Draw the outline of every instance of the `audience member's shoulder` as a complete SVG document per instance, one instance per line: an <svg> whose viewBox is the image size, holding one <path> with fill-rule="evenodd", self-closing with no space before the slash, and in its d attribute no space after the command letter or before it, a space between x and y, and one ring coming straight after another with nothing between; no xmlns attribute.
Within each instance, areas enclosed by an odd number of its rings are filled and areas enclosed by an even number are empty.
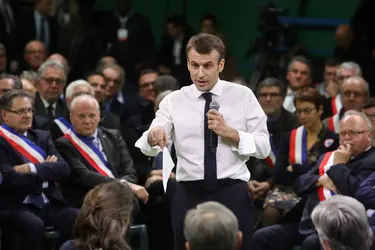
<svg viewBox="0 0 375 250"><path fill-rule="evenodd" d="M27 132L30 133L34 135L35 136L42 138L51 138L51 136L50 131L37 129L32 129Z"/></svg>
<svg viewBox="0 0 375 250"><path fill-rule="evenodd" d="M75 248L72 240L70 240L66 242L61 246L60 250L76 250L76 248Z"/></svg>
<svg viewBox="0 0 375 250"><path fill-rule="evenodd" d="M119 135L120 135L120 131L116 129L111 129L100 126L98 126L98 134L99 132L98 136L114 136L112 137Z"/></svg>

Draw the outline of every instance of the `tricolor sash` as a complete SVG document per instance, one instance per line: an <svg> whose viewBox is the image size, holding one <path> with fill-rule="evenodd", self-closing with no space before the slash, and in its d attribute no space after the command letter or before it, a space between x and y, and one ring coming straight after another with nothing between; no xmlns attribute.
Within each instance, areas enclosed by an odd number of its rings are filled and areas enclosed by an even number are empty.
<svg viewBox="0 0 375 250"><path fill-rule="evenodd" d="M329 152L325 153L321 162L319 166L319 175L322 176L326 174L326 173L334 163L334 152ZM331 197L336 194L334 192L322 186L319 186L317 190L319 199L321 201L323 201Z"/></svg>
<svg viewBox="0 0 375 250"><path fill-rule="evenodd" d="M104 176L106 176L114 178L114 176L110 168L108 163L105 159L103 155L97 147L88 139L75 133L72 129L70 129L65 133L64 137L66 137L78 151L91 165L95 170Z"/></svg>
<svg viewBox="0 0 375 250"><path fill-rule="evenodd" d="M60 118L56 118L54 121L58 126L64 135L68 132L69 129L72 129L72 125L68 120L63 117L58 117Z"/></svg>
<svg viewBox="0 0 375 250"><path fill-rule="evenodd" d="M335 115L328 118L328 129L332 131L332 132L339 133L340 131L340 120L339 113L335 114Z"/></svg>
<svg viewBox="0 0 375 250"><path fill-rule="evenodd" d="M302 126L292 130L291 132L289 144L289 160L290 164L306 164L307 162L307 133L304 127Z"/></svg>
<svg viewBox="0 0 375 250"><path fill-rule="evenodd" d="M46 158L47 155L45 151L30 140L26 137L18 133L11 128L5 124L0 125L0 136L4 138L9 144L25 158L30 162L34 164L43 163Z"/></svg>
<svg viewBox="0 0 375 250"><path fill-rule="evenodd" d="M267 164L270 168L274 168L275 167L277 151L275 146L274 145L271 136L270 138L270 142L271 150L270 154L265 160Z"/></svg>
<svg viewBox="0 0 375 250"><path fill-rule="evenodd" d="M337 94L339 95L337 95L333 97L332 98L331 102L332 110L332 114L335 115L340 112L341 108L342 108L341 95Z"/></svg>

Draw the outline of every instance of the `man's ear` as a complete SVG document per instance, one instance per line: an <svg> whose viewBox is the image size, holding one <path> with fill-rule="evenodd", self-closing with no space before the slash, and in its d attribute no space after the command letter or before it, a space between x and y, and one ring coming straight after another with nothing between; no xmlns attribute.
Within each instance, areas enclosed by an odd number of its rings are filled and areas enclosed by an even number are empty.
<svg viewBox="0 0 375 250"><path fill-rule="evenodd" d="M243 235L241 231L238 231L237 234L237 248L235 249L241 249L242 243Z"/></svg>
<svg viewBox="0 0 375 250"><path fill-rule="evenodd" d="M222 59L219 63L219 72L221 73L223 71L225 64L225 59Z"/></svg>
<svg viewBox="0 0 375 250"><path fill-rule="evenodd" d="M189 242L186 241L185 246L186 250L191 250Z"/></svg>

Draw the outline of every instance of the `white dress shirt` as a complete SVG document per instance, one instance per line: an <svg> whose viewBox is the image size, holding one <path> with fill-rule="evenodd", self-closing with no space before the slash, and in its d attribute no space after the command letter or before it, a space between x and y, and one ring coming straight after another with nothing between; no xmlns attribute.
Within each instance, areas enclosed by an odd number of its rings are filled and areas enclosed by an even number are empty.
<svg viewBox="0 0 375 250"><path fill-rule="evenodd" d="M225 81L219 80L210 92L213 93L212 99L217 101L220 105L219 111L224 117L225 122L231 127L238 131L240 140L238 148L222 140L219 135L217 153L217 179L223 179L228 178L249 181L250 174L245 163L252 156L262 159L267 157L270 152L269 136L266 123L267 118L252 91L247 87ZM159 147L155 147L151 148L148 142L148 134L151 128L158 126L162 126L175 145L178 162L176 172L176 177L177 181L191 181L204 179L204 115L205 101L201 95L203 92L200 91L192 84L170 94L166 96L160 104L160 109L158 110L149 130L144 133L140 139L136 142L136 146L140 148L143 153L150 156L156 156L160 151Z"/></svg>
<svg viewBox="0 0 375 250"><path fill-rule="evenodd" d="M283 105L284 109L292 113L294 113L296 109L294 103L295 92L288 88L287 90L287 94L284 100Z"/></svg>

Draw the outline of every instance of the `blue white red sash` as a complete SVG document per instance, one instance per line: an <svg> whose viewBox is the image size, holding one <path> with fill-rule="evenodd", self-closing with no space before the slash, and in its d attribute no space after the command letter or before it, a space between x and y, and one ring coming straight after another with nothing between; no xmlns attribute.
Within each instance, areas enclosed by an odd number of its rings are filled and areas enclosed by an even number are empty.
<svg viewBox="0 0 375 250"><path fill-rule="evenodd" d="M88 139L84 137L78 135L71 129L67 131L67 133L63 136L65 137L69 140L82 156L89 162L91 166L104 176L106 176L114 178L114 176L110 168L108 163L105 159L103 155L97 147Z"/></svg>
<svg viewBox="0 0 375 250"><path fill-rule="evenodd" d="M267 164L270 168L274 168L275 167L277 152L276 148L273 143L271 136L270 139L271 150L270 154L265 160Z"/></svg>
<svg viewBox="0 0 375 250"><path fill-rule="evenodd" d="M63 117L58 117L60 118L56 118L54 121L58 126L64 135L68 132L69 129L72 129L72 125L68 120Z"/></svg>
<svg viewBox="0 0 375 250"><path fill-rule="evenodd" d="M332 132L339 133L340 131L340 120L339 113L337 113L337 114L328 118L328 129L332 131Z"/></svg>
<svg viewBox="0 0 375 250"><path fill-rule="evenodd" d="M332 113L334 115L340 112L341 108L342 108L341 95L339 94L337 95L333 97L332 97L331 101Z"/></svg>
<svg viewBox="0 0 375 250"><path fill-rule="evenodd" d="M10 145L24 157L29 161L34 164L41 163L46 159L46 152L26 137L18 133L11 128L5 124L4 124L0 126L0 136L4 138Z"/></svg>
<svg viewBox="0 0 375 250"><path fill-rule="evenodd" d="M319 175L322 176L326 174L326 173L334 163L334 152L328 152L326 153L325 153L319 167ZM324 186L319 186L317 190L320 202L321 201L323 201L331 197L336 194L334 192L328 189L323 187Z"/></svg>
<svg viewBox="0 0 375 250"><path fill-rule="evenodd" d="M291 131L290 139L289 144L289 160L290 164L306 164L307 162L307 133L303 126L301 126Z"/></svg>

